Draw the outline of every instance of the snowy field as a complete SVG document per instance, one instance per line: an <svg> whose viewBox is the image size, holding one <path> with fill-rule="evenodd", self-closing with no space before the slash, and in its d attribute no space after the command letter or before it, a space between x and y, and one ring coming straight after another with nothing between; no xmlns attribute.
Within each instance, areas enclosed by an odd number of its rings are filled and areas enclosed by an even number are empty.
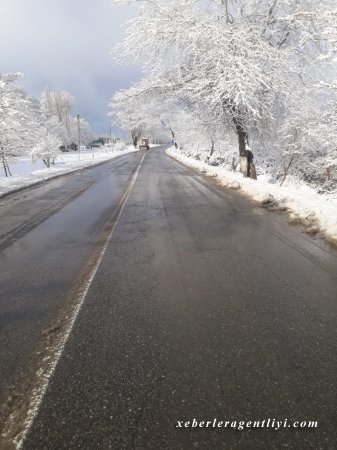
<svg viewBox="0 0 337 450"><path fill-rule="evenodd" d="M76 170L80 168L87 167L98 163L107 160L136 151L133 146L129 146L122 150L97 150L81 152L80 159L77 152L62 153L56 160L54 165L48 168L40 161L32 162L31 158L22 158L10 164L10 169L13 176L6 178L2 167L0 174L0 196L5 194L41 181Z"/></svg>
<svg viewBox="0 0 337 450"><path fill-rule="evenodd" d="M332 243L337 244L337 200L336 196L324 194L319 194L313 189L305 185L286 183L282 186L275 184L268 183L262 176L256 181L249 179L243 177L241 173L234 173L222 167L214 167L183 154L174 148L170 148L165 153L181 162L187 166L194 168L207 175L216 178L221 185L233 190L239 190L260 204L265 206L272 210L284 211L288 211L290 215L290 222L303 224L306 228L308 232L319 233L326 239Z"/></svg>

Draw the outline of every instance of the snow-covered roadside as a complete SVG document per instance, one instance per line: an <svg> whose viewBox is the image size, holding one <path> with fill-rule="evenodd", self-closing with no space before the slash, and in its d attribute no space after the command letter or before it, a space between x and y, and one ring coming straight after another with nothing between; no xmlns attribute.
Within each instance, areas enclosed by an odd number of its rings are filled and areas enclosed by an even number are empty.
<svg viewBox="0 0 337 450"><path fill-rule="evenodd" d="M133 146L129 146L124 150L120 151L120 150L106 152L104 151L94 152L94 158L92 152L84 153L81 154L81 159L79 160L78 154L62 154L57 161L55 166L16 176L5 178L0 177L0 197L11 192L17 191L29 186L75 171L82 168L89 167L114 158L133 152L138 151Z"/></svg>
<svg viewBox="0 0 337 450"><path fill-rule="evenodd" d="M209 176L216 177L218 182L222 185L233 190L239 190L260 204L274 210L281 210L289 212L291 222L304 224L308 232L319 232L324 238L337 245L337 198L324 194L319 194L313 189L309 187L296 184L290 184L283 186L276 184L267 183L262 177L256 181L244 178L240 173L231 172L222 167L214 167L203 162L184 155L178 150L174 148L168 148L166 153L187 166L196 169Z"/></svg>

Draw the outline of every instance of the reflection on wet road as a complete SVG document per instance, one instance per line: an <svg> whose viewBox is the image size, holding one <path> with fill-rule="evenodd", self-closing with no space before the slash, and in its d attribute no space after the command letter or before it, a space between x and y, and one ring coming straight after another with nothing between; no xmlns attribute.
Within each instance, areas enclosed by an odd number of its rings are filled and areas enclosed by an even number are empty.
<svg viewBox="0 0 337 450"><path fill-rule="evenodd" d="M23 449L147 449L151 450L234 449L333 449L337 438L335 414L337 399L337 259L335 251L286 223L285 216L261 210L235 192L228 191L166 156L163 149L157 148L147 153L140 168L141 154L129 155L87 173L83 177L59 181L44 192L32 190L5 207L6 218L1 230L13 239L1 253L0 345L3 357L1 366L2 388L17 375L36 349L44 326L57 315L45 338L62 328L62 311L66 322L72 300L89 275L94 273L86 289L84 302L70 333L35 419L27 432ZM200 421L219 420L318 420L318 429L243 430L223 429L176 429L177 420L190 421L194 418ZM15 224L32 224L15 235ZM43 216L51 205L52 216Z"/></svg>

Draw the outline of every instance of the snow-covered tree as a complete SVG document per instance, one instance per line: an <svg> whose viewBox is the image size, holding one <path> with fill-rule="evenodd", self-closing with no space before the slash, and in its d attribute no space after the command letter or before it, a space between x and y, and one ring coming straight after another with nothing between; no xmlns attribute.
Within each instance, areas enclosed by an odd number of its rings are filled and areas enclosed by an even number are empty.
<svg viewBox="0 0 337 450"><path fill-rule="evenodd" d="M247 134L250 126L264 126L272 116L273 101L279 97L280 87L284 87L283 75L285 71L284 60L280 57L279 52L262 38L260 30L255 27L248 27L242 19L228 23L225 17L221 17L221 10L205 11L197 7L197 1L189 0L178 6L177 1L169 1L165 3L159 1L149 2L143 7L141 15L135 21L123 46L124 57L146 58L145 70L148 75L142 83L145 89L155 89L164 94L169 90L196 107L206 108L216 121L222 121L226 127L231 126L237 131L242 170L245 175L255 177L255 171L250 150L247 149Z"/></svg>
<svg viewBox="0 0 337 450"><path fill-rule="evenodd" d="M49 129L52 129L65 146L76 143L77 146L78 136L78 131L77 118L71 115L71 112L75 102L74 96L68 92L60 89L52 90L49 87L45 87L41 95L40 100L41 109L48 124ZM80 133L81 143L87 144L95 137L88 122L82 118L80 120Z"/></svg>
<svg viewBox="0 0 337 450"><path fill-rule="evenodd" d="M330 83L320 83L318 87L326 95L328 99L325 103L325 107L318 121L317 132L325 144L326 152L320 162L325 172L328 184L337 180L337 80L333 79Z"/></svg>
<svg viewBox="0 0 337 450"><path fill-rule="evenodd" d="M113 124L121 127L129 132L134 147L137 147L138 142L147 127L144 115L144 108L140 100L135 97L129 96L127 92L121 91L114 96L109 105L112 110L110 114L112 118Z"/></svg>
<svg viewBox="0 0 337 450"><path fill-rule="evenodd" d="M26 153L32 141L32 132L36 125L33 102L18 85L17 80L23 75L17 74L8 74L0 75L0 154L3 167L6 176L11 175L9 164L10 161Z"/></svg>
<svg viewBox="0 0 337 450"><path fill-rule="evenodd" d="M72 132L71 127L72 124L71 111L75 101L73 95L66 91L58 89L52 91L47 85L42 92L40 100L41 109L46 119L49 123L49 128L53 128L64 145L67 145L73 142L71 136Z"/></svg>
<svg viewBox="0 0 337 450"><path fill-rule="evenodd" d="M60 147L62 144L62 142L56 134L46 126L41 126L39 129L36 137L37 141L31 152L32 159L39 159L43 161L45 165L49 168L59 154L60 152Z"/></svg>
<svg viewBox="0 0 337 450"><path fill-rule="evenodd" d="M143 96L160 96L163 103L169 98L175 97L189 109L199 121L200 110L208 120L211 129L218 131L220 126L230 135L237 133L241 171L245 176L256 177L252 151L249 138L253 135L261 142L279 127L281 131L285 117L291 122L289 115L289 103L296 104L311 99L314 83L321 69L330 61L336 42L336 11L332 0L315 1L311 0L249 0L213 0L206 2L195 0L152 0L142 2L139 14L128 29L126 38L118 49L122 59L138 60L143 63L144 77L140 82L124 92L124 96L135 101ZM133 3L129 1L115 0L115 3ZM299 113L291 107L294 119Z"/></svg>
<svg viewBox="0 0 337 450"><path fill-rule="evenodd" d="M52 90L48 86L43 89L40 100L41 104L41 108L44 109L47 115L56 117L60 123L62 123L67 129L69 124L70 118L70 113L75 101L74 96L68 92L60 89Z"/></svg>
<svg viewBox="0 0 337 450"><path fill-rule="evenodd" d="M30 155L35 159L41 159L49 167L59 153L61 145L77 142L77 120L70 114L74 99L72 95L64 91L45 88L39 101L29 97L17 83L23 75L17 74L0 74L0 159L6 176L11 175L9 162L20 156ZM89 125L85 120L81 119L80 128L81 142L86 144L93 139L93 134Z"/></svg>

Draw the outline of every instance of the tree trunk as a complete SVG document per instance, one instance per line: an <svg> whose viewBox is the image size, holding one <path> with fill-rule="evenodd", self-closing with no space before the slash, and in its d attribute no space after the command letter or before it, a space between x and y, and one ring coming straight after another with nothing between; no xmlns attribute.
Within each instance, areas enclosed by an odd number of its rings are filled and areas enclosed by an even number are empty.
<svg viewBox="0 0 337 450"><path fill-rule="evenodd" d="M50 158L49 156L47 157L46 158L42 160L48 169L49 167L50 169Z"/></svg>
<svg viewBox="0 0 337 450"><path fill-rule="evenodd" d="M10 176L12 176L12 174L7 160L5 158L6 167L7 165L7 170Z"/></svg>
<svg viewBox="0 0 337 450"><path fill-rule="evenodd" d="M1 146L2 153L1 155L2 161L4 172L6 177L11 176L12 176L12 174L10 170L8 162L7 162L3 148Z"/></svg>
<svg viewBox="0 0 337 450"><path fill-rule="evenodd" d="M215 143L213 139L211 141L211 147L209 156L210 158L213 154L215 149Z"/></svg>
<svg viewBox="0 0 337 450"><path fill-rule="evenodd" d="M290 168L294 159L294 154L292 154L290 159L287 164L284 161L284 169L283 178L280 184L281 187L284 183L288 174Z"/></svg>
<svg viewBox="0 0 337 450"><path fill-rule="evenodd" d="M7 169L6 164L5 158L3 154L2 156L2 160L4 172L5 172L5 176L8 177Z"/></svg>
<svg viewBox="0 0 337 450"><path fill-rule="evenodd" d="M234 118L233 121L235 125L236 131L238 138L239 148L240 166L240 170L243 175L248 178L257 179L255 166L253 160L253 154L250 149L247 148L247 134L243 127L242 122L238 119Z"/></svg>
<svg viewBox="0 0 337 450"><path fill-rule="evenodd" d="M131 135L134 147L137 148L137 145L140 137L138 133L137 134L133 133L131 133Z"/></svg>

